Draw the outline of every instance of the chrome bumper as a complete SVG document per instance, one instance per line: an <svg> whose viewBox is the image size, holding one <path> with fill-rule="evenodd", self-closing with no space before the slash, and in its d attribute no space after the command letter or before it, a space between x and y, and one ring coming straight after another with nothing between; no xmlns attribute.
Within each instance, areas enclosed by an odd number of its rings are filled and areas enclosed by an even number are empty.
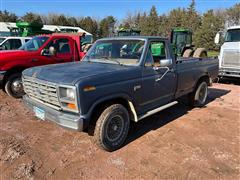
<svg viewBox="0 0 240 180"><path fill-rule="evenodd" d="M219 76L234 77L238 77L239 79L240 75L240 69L232 68L220 68L219 71Z"/></svg>
<svg viewBox="0 0 240 180"><path fill-rule="evenodd" d="M52 121L56 123L61 126L78 131L83 131L84 129L84 119L80 117L80 115L69 113L59 111L49 107L39 102L35 101L27 96L26 94L24 97L23 95L23 101L26 106L31 110L34 111L34 107L37 107L43 110L45 114L45 119L48 120Z"/></svg>

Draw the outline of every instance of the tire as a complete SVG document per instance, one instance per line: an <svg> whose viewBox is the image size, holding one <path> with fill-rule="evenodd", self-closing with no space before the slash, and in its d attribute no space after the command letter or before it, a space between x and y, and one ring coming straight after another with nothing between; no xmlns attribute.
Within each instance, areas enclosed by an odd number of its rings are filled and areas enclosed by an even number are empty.
<svg viewBox="0 0 240 180"><path fill-rule="evenodd" d="M191 49L186 49L183 54L183 57L188 58L192 56L193 52L193 50Z"/></svg>
<svg viewBox="0 0 240 180"><path fill-rule="evenodd" d="M95 143L101 148L108 151L113 151L118 149L122 146L125 141L128 134L130 123L129 114L127 110L123 105L119 104L113 104L105 109L101 114L98 119L96 123L94 134Z"/></svg>
<svg viewBox="0 0 240 180"><path fill-rule="evenodd" d="M25 94L23 88L21 76L21 73L14 73L16 74L11 74L7 79L5 85L5 90L8 95L15 98L20 98Z"/></svg>
<svg viewBox="0 0 240 180"><path fill-rule="evenodd" d="M205 48L197 48L194 53L193 56L193 57L198 58L202 58L207 57L207 52Z"/></svg>
<svg viewBox="0 0 240 180"><path fill-rule="evenodd" d="M198 83L194 91L193 92L189 94L189 102L191 106L196 107L203 107L205 105L208 93L208 86L206 81L200 81L202 82Z"/></svg>

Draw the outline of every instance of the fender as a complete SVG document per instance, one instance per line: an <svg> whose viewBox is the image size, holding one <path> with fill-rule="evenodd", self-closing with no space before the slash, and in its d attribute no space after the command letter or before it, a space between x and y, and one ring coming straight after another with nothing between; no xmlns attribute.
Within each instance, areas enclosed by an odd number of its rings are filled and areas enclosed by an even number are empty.
<svg viewBox="0 0 240 180"><path fill-rule="evenodd" d="M135 109L134 102L133 102L131 97L128 94L124 93L116 93L118 94L114 94L107 96L106 96L98 100L91 106L86 114L80 116L83 118L88 120L89 122L91 116L94 112L93 111L95 107L96 109L96 106L104 102L105 102L116 99L120 98L121 99L125 100L128 104L129 108L133 114L134 120L135 121L137 121L137 115Z"/></svg>
<svg viewBox="0 0 240 180"><path fill-rule="evenodd" d="M5 71L10 71L12 69L17 69L15 68L21 69L25 69L30 67L25 64L27 63L21 62L20 64L20 61L14 62L16 61L12 61L12 62L7 63L3 66L2 67L1 69Z"/></svg>

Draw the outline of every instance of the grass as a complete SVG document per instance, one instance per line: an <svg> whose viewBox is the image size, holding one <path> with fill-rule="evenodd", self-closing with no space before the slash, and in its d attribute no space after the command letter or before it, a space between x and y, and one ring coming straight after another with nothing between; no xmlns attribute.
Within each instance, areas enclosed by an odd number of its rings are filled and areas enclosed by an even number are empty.
<svg viewBox="0 0 240 180"><path fill-rule="evenodd" d="M215 57L219 55L219 51L208 51L208 57Z"/></svg>

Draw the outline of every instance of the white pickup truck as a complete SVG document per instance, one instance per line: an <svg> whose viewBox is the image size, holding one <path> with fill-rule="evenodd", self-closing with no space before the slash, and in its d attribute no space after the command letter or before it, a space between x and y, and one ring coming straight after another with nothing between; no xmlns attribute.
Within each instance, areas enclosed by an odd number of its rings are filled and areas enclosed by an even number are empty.
<svg viewBox="0 0 240 180"><path fill-rule="evenodd" d="M240 24L239 26L235 26L228 28L225 36L224 43L221 47L219 58L219 76L222 77L236 77L240 78ZM215 43L218 44L219 44L220 37L220 33L217 33L216 37L215 38Z"/></svg>
<svg viewBox="0 0 240 180"><path fill-rule="evenodd" d="M17 49L27 42L27 41L31 39L31 37L13 37L15 36L11 37L10 36L8 37L0 37L0 50L10 50Z"/></svg>

